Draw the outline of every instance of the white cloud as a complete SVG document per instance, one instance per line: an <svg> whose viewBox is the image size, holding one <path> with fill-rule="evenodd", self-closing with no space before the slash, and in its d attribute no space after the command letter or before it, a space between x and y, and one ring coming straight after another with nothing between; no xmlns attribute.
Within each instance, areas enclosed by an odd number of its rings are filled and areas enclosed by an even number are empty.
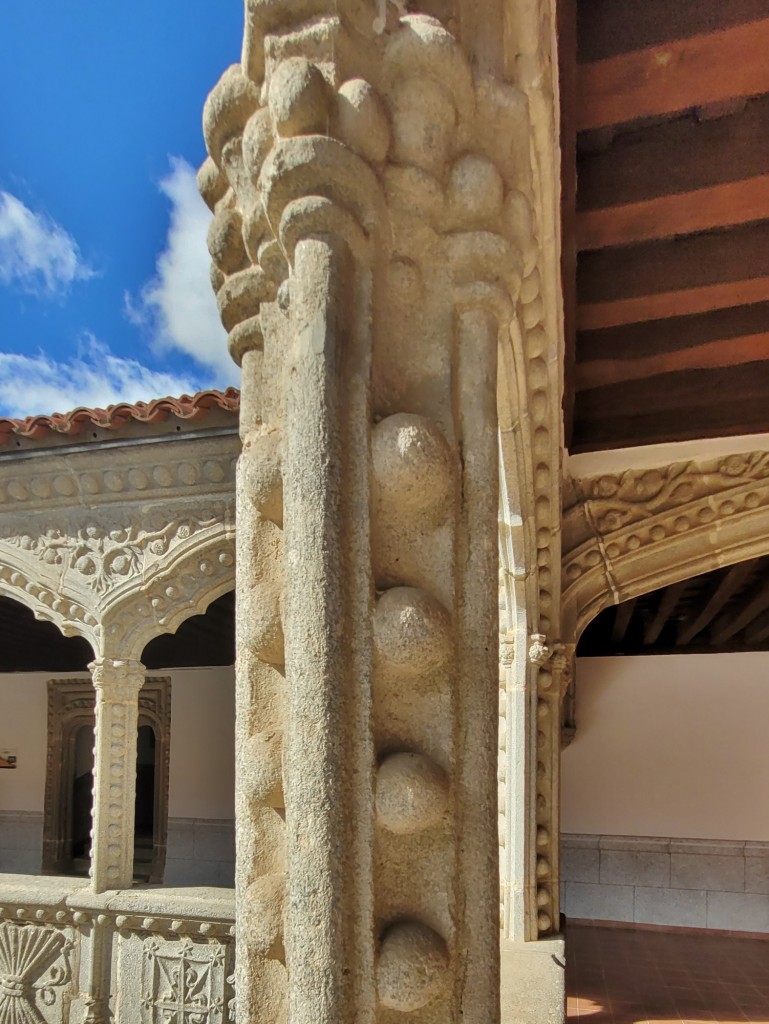
<svg viewBox="0 0 769 1024"><path fill-rule="evenodd" d="M115 355L109 348L88 334L83 340L80 353L69 361L59 362L43 354L27 355L0 352L0 415L19 417L68 411L79 406L102 407L120 402L148 401L153 398L193 393L199 389L199 382L177 374L151 370L136 360Z"/></svg>
<svg viewBox="0 0 769 1024"><path fill-rule="evenodd" d="M16 284L28 292L53 297L64 293L74 281L86 279L93 275L93 271L84 261L73 237L45 213L34 213L11 193L0 191L0 282L7 285Z"/></svg>
<svg viewBox="0 0 769 1024"><path fill-rule="evenodd" d="M126 294L126 312L132 322L149 330L155 345L161 349L177 349L192 357L201 364L215 370L219 385L232 384L237 380L237 370L227 352L225 331L220 321L209 277L210 258L206 247L206 237L211 218L210 212L198 193L193 168L182 158L171 158L171 172L160 183L160 188L171 204L169 228L165 247L157 259L155 275L143 288L138 299Z"/></svg>

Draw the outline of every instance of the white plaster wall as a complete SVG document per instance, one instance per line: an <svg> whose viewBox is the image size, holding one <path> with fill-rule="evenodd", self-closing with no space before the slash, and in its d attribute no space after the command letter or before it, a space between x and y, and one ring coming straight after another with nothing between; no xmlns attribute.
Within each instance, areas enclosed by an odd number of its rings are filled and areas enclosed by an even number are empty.
<svg viewBox="0 0 769 1024"><path fill-rule="evenodd" d="M169 670L172 680L172 710L169 809L169 818L234 819L234 735L235 711L234 667L215 667ZM167 674L158 670L157 675Z"/></svg>
<svg viewBox="0 0 769 1024"><path fill-rule="evenodd" d="M17 749L18 767L13 770L0 770L0 811L27 811L42 812L44 804L47 730L47 680L52 677L50 673L32 673L14 674L0 673L0 749Z"/></svg>
<svg viewBox="0 0 769 1024"><path fill-rule="evenodd" d="M769 653L750 653L577 659L577 732L573 743L563 752L561 822L562 832L587 835L657 836L679 838L769 841Z"/></svg>
<svg viewBox="0 0 769 1024"><path fill-rule="evenodd" d="M172 708L169 817L234 819L234 670L230 667L158 670L155 674L172 676ZM47 680L54 677L54 673L0 674L0 749L11 748L18 750L18 767L14 770L0 770L0 811L42 812L44 803L47 724Z"/></svg>

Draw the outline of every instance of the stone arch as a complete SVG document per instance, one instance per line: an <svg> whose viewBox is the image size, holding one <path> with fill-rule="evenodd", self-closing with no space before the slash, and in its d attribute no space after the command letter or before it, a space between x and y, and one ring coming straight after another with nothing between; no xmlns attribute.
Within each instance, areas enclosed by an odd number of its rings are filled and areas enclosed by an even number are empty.
<svg viewBox="0 0 769 1024"><path fill-rule="evenodd" d="M556 367L545 363L546 341L542 323L531 321L524 303L499 349L497 408L500 446L499 459L500 502L499 525L500 575L500 685L499 818L500 870L502 883L501 920L503 940L532 941L559 930L557 804L553 797L558 785L560 694L557 670L548 662L559 647L558 634L560 583L560 537L556 522L560 501L559 441Z"/></svg>
<svg viewBox="0 0 769 1024"><path fill-rule="evenodd" d="M86 640L95 651L98 641L98 621L92 609L77 596L67 591L64 585L48 577L23 549L0 541L0 595L11 598L30 610L38 620L53 623L65 637L79 636Z"/></svg>
<svg viewBox="0 0 769 1024"><path fill-rule="evenodd" d="M636 471L572 481L574 502L564 512L563 611L564 634L575 643L588 623L604 608L696 575L769 553L769 452L749 452L713 460L671 464L652 470Z"/></svg>
<svg viewBox="0 0 769 1024"><path fill-rule="evenodd" d="M102 612L103 645L112 657L130 657L139 660L146 644L160 633L174 633L186 619L204 613L212 602L235 587L235 541L233 524L229 521L220 521L207 529L202 535L175 549L152 565L150 572L136 579Z"/></svg>

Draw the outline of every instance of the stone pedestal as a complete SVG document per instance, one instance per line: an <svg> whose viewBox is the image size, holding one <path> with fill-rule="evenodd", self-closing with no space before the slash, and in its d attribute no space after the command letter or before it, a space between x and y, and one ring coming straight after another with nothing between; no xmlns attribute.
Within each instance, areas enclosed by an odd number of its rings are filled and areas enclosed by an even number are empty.
<svg viewBox="0 0 769 1024"><path fill-rule="evenodd" d="M565 1017L565 941L562 934L549 938L531 942L503 940L500 951L501 965L501 1021L517 1024L563 1024Z"/></svg>

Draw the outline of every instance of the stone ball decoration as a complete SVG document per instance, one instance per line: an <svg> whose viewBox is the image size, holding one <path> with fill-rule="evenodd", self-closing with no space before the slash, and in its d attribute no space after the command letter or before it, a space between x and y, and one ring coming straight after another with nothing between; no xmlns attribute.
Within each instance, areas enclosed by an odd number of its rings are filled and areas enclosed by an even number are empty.
<svg viewBox="0 0 769 1024"><path fill-rule="evenodd" d="M253 734L246 741L246 748L243 762L246 766L246 776L241 780L250 797L255 803L281 809L284 804L282 769L282 758L283 736L282 730L274 729Z"/></svg>
<svg viewBox="0 0 769 1024"><path fill-rule="evenodd" d="M413 834L434 826L442 820L447 810L447 780L442 770L432 761L419 754L410 752L394 753L385 758L379 768L376 786L376 810L378 819L385 828L396 834Z"/></svg>
<svg viewBox="0 0 769 1024"><path fill-rule="evenodd" d="M405 1013L421 1009L445 989L448 979L448 955L444 941L435 931L418 921L401 921L390 926L382 936L376 970L377 992L379 1001L383 1006Z"/></svg>
<svg viewBox="0 0 769 1024"><path fill-rule="evenodd" d="M424 591L409 587L394 587L382 593L376 605L373 625L375 657L381 665L394 669L402 676L412 678L430 673L445 663L449 656L451 641L451 627L449 614L441 603Z"/></svg>
<svg viewBox="0 0 769 1024"><path fill-rule="evenodd" d="M285 875L269 874L258 878L247 887L244 901L249 911L245 916L244 938L249 949L253 953L272 958L283 958L284 909L285 905Z"/></svg>
<svg viewBox="0 0 769 1024"><path fill-rule="evenodd" d="M405 519L415 516L427 517L434 522L440 522L450 506L453 486L452 455L445 438L437 425L426 418L418 415L400 413L387 417L378 423L372 433L372 446L374 477L382 497Z"/></svg>

